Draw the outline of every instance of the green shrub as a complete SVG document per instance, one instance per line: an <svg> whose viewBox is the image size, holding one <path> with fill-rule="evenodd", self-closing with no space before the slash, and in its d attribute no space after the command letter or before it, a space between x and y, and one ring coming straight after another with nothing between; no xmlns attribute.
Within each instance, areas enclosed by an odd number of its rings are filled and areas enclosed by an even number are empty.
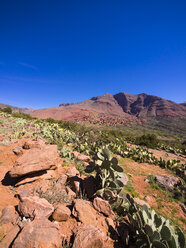
<svg viewBox="0 0 186 248"><path fill-rule="evenodd" d="M4 112L10 114L12 113L12 108L11 107L7 107L1 110Z"/></svg>
<svg viewBox="0 0 186 248"><path fill-rule="evenodd" d="M149 148L156 148L158 146L159 140L158 140L156 135L152 134L147 134L140 136L136 138L135 143L136 145L140 145L145 146Z"/></svg>

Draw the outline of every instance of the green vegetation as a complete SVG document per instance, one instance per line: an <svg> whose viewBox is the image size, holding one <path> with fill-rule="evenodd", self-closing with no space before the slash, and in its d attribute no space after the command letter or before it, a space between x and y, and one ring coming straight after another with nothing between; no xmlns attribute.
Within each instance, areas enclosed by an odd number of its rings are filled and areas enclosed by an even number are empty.
<svg viewBox="0 0 186 248"><path fill-rule="evenodd" d="M8 131L10 140L13 138L22 138L29 133L35 136L41 136L51 144L57 144L62 157L65 157L65 163L61 166L66 166L66 161L73 161L77 169L82 173L88 172L93 174L96 178L98 183L97 188L97 194L110 202L114 210L123 217L127 214L129 221L129 235L126 241L132 244L138 243L140 247L183 247L184 238L182 232L172 227L168 221L158 215L155 211L147 210L146 207L141 208L135 204L133 198L128 195L123 193L123 184L120 179L125 176L123 169L118 163L117 157L111 157L111 152L125 158L129 158L140 163L147 163L157 165L163 168L168 169L176 173L181 177L186 167L176 160L172 160L166 161L162 159L157 159L148 149L140 147L131 147L125 142L129 140L133 142L138 141L147 147L151 139L157 141L154 135L144 135L137 139L132 136L127 136L124 131L120 130L102 129L96 129L83 126L79 124L60 121L56 121L52 119L43 120L33 119L21 114L9 114L1 112L3 123L11 127ZM50 202L54 202L67 201L67 197L63 191L59 193L55 182L51 179L53 193L45 192L40 192L40 196L45 198ZM73 151L78 151L82 153L90 155L93 161L90 165L89 171L86 172L82 162L77 162L73 156ZM130 192L133 196L139 196L130 183L126 187L126 191ZM168 234L168 236L165 235L165 229ZM2 117L6 117L4 121Z"/></svg>
<svg viewBox="0 0 186 248"><path fill-rule="evenodd" d="M158 140L156 135L154 134L145 134L136 138L135 143L137 145L145 146L149 148L156 148L158 146L159 140Z"/></svg>
<svg viewBox="0 0 186 248"><path fill-rule="evenodd" d="M95 171L96 173L96 177L98 184L98 189L96 193L97 195L102 197L107 200L111 203L116 200L123 187L123 183L120 179L124 177L126 175L123 173L123 169L122 167L118 165L118 161L116 157L112 158L110 153L108 149L105 146L103 149L99 149L99 150L93 163L91 163L91 168L89 168L89 172L91 172Z"/></svg>
<svg viewBox="0 0 186 248"><path fill-rule="evenodd" d="M12 111L11 107L5 107L7 108L2 108L4 109L0 108L0 112L5 112L3 113L11 114L12 112Z"/></svg>
<svg viewBox="0 0 186 248"><path fill-rule="evenodd" d="M163 217L158 215L154 210L149 210L145 204L142 208L135 204L133 198L130 197L130 195L126 195L126 199L128 200L128 208L127 215L129 219L130 227L130 231L128 239L130 242L130 238L138 247L142 247L163 248L173 248L171 247L180 248L185 247L185 237L182 231L178 228L176 229L171 226L169 220L167 220Z"/></svg>

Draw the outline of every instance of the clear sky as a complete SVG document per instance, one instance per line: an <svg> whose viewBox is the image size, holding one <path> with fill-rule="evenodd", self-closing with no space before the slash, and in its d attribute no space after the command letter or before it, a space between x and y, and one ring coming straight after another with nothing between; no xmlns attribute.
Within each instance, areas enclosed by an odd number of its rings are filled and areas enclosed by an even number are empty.
<svg viewBox="0 0 186 248"><path fill-rule="evenodd" d="M91 97L108 93L114 94L120 92L125 92L134 94L145 93L156 95L177 102L186 101L186 0L67 0L0 0L0 102L22 107L41 108L55 106L65 102L78 102Z"/></svg>

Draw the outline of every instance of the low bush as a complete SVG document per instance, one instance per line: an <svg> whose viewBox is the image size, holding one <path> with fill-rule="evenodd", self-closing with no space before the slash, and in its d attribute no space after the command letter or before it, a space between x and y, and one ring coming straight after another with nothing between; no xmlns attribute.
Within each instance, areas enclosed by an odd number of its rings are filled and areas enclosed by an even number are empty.
<svg viewBox="0 0 186 248"><path fill-rule="evenodd" d="M135 143L137 145L145 146L149 148L156 148L158 146L159 140L158 140L156 135L152 134L145 134L136 138Z"/></svg>

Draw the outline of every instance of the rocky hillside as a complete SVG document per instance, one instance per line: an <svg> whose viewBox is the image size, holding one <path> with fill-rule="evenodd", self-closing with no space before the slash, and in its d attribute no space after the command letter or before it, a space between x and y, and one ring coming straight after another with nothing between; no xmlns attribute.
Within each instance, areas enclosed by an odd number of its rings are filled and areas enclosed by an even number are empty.
<svg viewBox="0 0 186 248"><path fill-rule="evenodd" d="M58 107L43 109L35 111L32 114L33 117L44 118L48 118L50 117L58 120L62 119L64 120L81 121L88 116L96 116L105 115L114 117L118 116L126 120L131 118L131 116L136 117L144 118L151 117L181 117L186 116L186 110L184 106L168 100L163 99L159 97L142 93L143 94L134 95L126 93L119 93L114 95L108 94L102 96L94 97L88 100L75 104L62 104Z"/></svg>
<svg viewBox="0 0 186 248"><path fill-rule="evenodd" d="M13 113L14 112L23 113L28 114L34 111L34 109L22 108L17 107L5 104L1 103L0 104L0 108L5 109L3 108L11 107Z"/></svg>
<svg viewBox="0 0 186 248"><path fill-rule="evenodd" d="M175 247L180 248L185 247L185 240L184 233L175 226L181 226L182 230L186 230L185 219L185 209L184 200L185 184L182 180L184 176L186 157L179 153L175 154L162 150L149 150L125 143L122 136L114 141L108 142L105 135L96 137L92 130L83 134L62 128L57 124L50 124L45 120L27 120L0 112L1 127L0 132L0 190L1 194L0 209L0 248L23 248L27 247L34 248L91 248L102 248ZM107 148L99 147L104 139L112 153ZM92 142L94 136L96 143ZM170 245L164 246L168 241ZM142 242L143 246L137 246Z"/></svg>

